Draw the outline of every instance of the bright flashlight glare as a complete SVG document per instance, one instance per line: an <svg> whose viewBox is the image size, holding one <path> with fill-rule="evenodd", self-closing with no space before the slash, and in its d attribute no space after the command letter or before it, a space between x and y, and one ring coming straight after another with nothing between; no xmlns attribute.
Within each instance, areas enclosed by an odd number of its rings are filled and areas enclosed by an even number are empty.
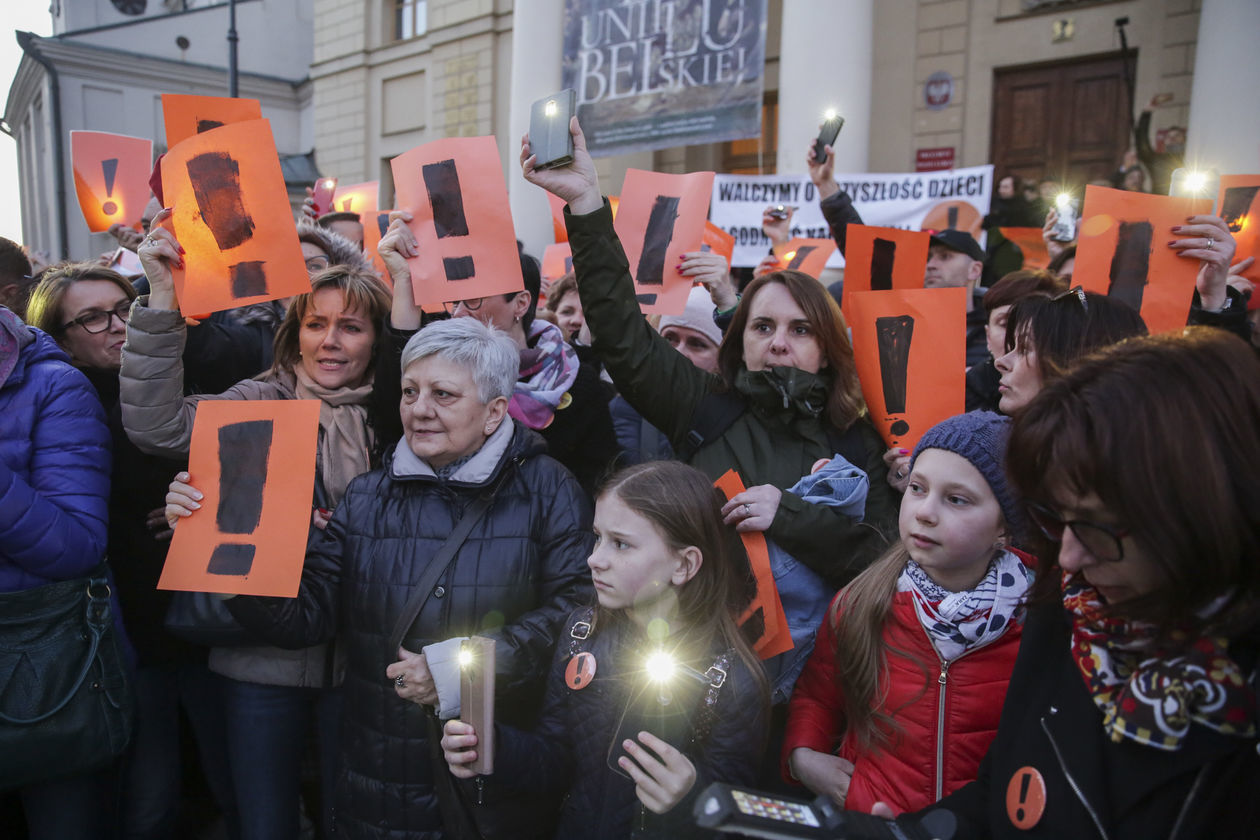
<svg viewBox="0 0 1260 840"><path fill-rule="evenodd" d="M1208 177L1206 173L1200 172L1191 172L1186 174L1184 183L1187 190L1193 193L1199 193L1203 191L1207 185Z"/></svg>
<svg viewBox="0 0 1260 840"><path fill-rule="evenodd" d="M833 108L828 108L824 113L824 119L828 121L834 120L837 116L837 111Z"/></svg>
<svg viewBox="0 0 1260 840"><path fill-rule="evenodd" d="M785 254L783 258L784 262L791 263L794 259L796 255L797 251L792 251Z"/></svg>
<svg viewBox="0 0 1260 840"><path fill-rule="evenodd" d="M1067 193L1060 193L1055 200L1056 205L1060 208L1068 206L1072 200L1072 196Z"/></svg>
<svg viewBox="0 0 1260 840"><path fill-rule="evenodd" d="M652 653L646 660L645 669L650 679L658 683L664 683L672 678L676 669L676 664L673 656L663 650Z"/></svg>
<svg viewBox="0 0 1260 840"><path fill-rule="evenodd" d="M549 117L554 116L557 112L557 105L554 100L550 100L545 105L544 109L545 115Z"/></svg>
<svg viewBox="0 0 1260 840"><path fill-rule="evenodd" d="M336 183L331 179L326 179L323 185L327 188L332 188Z"/></svg>
<svg viewBox="0 0 1260 840"><path fill-rule="evenodd" d="M458 663L461 668L465 668L472 664L473 660L473 655L471 651L465 649L461 649L458 655Z"/></svg>

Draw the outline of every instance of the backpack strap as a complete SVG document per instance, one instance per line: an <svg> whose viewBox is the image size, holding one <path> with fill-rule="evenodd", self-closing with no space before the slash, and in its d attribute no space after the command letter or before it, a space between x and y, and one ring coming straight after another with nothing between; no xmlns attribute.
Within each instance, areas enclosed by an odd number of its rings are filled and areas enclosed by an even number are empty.
<svg viewBox="0 0 1260 840"><path fill-rule="evenodd" d="M706 444L718 438L736 422L747 410L747 403L732 391L707 392L697 405L691 417L690 429L685 436L676 453L676 457L686 463Z"/></svg>
<svg viewBox="0 0 1260 840"><path fill-rule="evenodd" d="M712 665L703 674L708 680L708 686L696 716L693 733L692 743L701 743L707 740L717 719L717 705L721 689L727 682L733 650L728 650L716 658Z"/></svg>
<svg viewBox="0 0 1260 840"><path fill-rule="evenodd" d="M587 606L576 613L569 630L568 654L570 658L588 649L590 645L590 637L593 626L594 606Z"/></svg>

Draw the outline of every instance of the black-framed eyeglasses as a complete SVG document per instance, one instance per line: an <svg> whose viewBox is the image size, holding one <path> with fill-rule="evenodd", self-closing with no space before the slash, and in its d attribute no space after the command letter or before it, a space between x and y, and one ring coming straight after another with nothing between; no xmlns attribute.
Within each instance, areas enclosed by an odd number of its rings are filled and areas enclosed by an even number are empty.
<svg viewBox="0 0 1260 840"><path fill-rule="evenodd" d="M1064 299L1074 297L1078 300L1084 312L1088 314L1089 308L1086 293L1081 286L1077 285L1066 291L1052 297L1050 301L1055 302Z"/></svg>
<svg viewBox="0 0 1260 840"><path fill-rule="evenodd" d="M111 310L103 310L93 309L86 312L62 326L63 331L78 325L88 333L97 334L108 330L111 323L111 317L116 317L124 326L128 322L131 305L131 300L124 300Z"/></svg>
<svg viewBox="0 0 1260 840"><path fill-rule="evenodd" d="M1105 562L1119 562L1124 556L1122 540L1132 533L1127 529L1119 528L1087 520L1065 520L1059 513L1044 505L1029 501L1027 508L1030 518L1047 539L1057 544L1061 542L1065 529L1071 529L1075 537L1088 552L1099 560Z"/></svg>
<svg viewBox="0 0 1260 840"><path fill-rule="evenodd" d="M445 302L443 305L447 313L453 315L456 309L461 305L468 311L472 312L476 311L483 305L485 298L481 297L479 298L462 300L458 301Z"/></svg>

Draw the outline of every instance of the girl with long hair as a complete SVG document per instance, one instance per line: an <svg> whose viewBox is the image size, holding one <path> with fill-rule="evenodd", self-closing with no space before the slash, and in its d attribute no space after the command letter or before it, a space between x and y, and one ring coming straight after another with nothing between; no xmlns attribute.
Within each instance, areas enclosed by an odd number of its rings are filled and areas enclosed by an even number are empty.
<svg viewBox="0 0 1260 840"><path fill-rule="evenodd" d="M930 429L916 446L899 520L900 542L837 595L790 701L783 759L785 775L851 809L866 810L879 800L899 811L923 808L976 777L980 761L997 728L1001 703L1020 643L1023 598L1032 580L1031 559L1007 545L1020 528L1020 508L1002 470L1009 421L988 411L953 416Z"/></svg>
<svg viewBox="0 0 1260 840"><path fill-rule="evenodd" d="M685 837L698 833L691 819L689 801L712 780L751 784L764 743L768 717L766 685L757 659L734 622L747 601L746 568L720 512L723 500L700 471L668 460L633 466L614 475L598 495L594 520L596 544L588 561L599 604L574 612L556 649L540 724L531 733L495 726L495 778L543 794L566 793L556 838L625 838L634 836ZM452 773L463 779L476 775L465 765L476 760L479 735L469 723L449 721L441 744ZM674 677L664 680L652 663L676 662Z"/></svg>

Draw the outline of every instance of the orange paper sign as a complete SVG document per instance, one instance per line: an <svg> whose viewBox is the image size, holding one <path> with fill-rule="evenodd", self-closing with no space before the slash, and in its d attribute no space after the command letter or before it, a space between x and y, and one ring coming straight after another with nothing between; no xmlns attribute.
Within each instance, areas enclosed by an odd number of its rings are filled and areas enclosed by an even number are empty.
<svg viewBox="0 0 1260 840"><path fill-rule="evenodd" d="M253 99L171 94L161 94L167 144L168 149L172 149L188 137L228 124L261 119L260 102Z"/></svg>
<svg viewBox="0 0 1260 840"><path fill-rule="evenodd" d="M392 280L385 266L378 253L378 247L390 224L389 217L391 210L374 210L360 212L360 220L364 230L364 251L371 256L374 265L378 273L386 283L392 286Z"/></svg>
<svg viewBox="0 0 1260 840"><path fill-rule="evenodd" d="M867 291L877 291L895 289L923 289L930 236L927 232L903 230L896 228L848 224L846 234L846 258L842 309L851 326L851 312L848 304L852 294Z"/></svg>
<svg viewBox="0 0 1260 840"><path fill-rule="evenodd" d="M143 210L150 197L149 178L152 165L152 141L145 139L94 131L70 131L71 151L75 187L80 207L91 232L103 232L116 222L140 231Z"/></svg>
<svg viewBox="0 0 1260 840"><path fill-rule="evenodd" d="M554 242L559 243L568 242L567 229L564 220L563 212L566 202L562 199L548 191L544 190L550 209L553 228Z"/></svg>
<svg viewBox="0 0 1260 840"><path fill-rule="evenodd" d="M850 295L847 288L844 297L849 306L856 365L870 417L890 447L912 449L922 435L935 423L965 411L965 370L966 288L931 288L860 292Z"/></svg>
<svg viewBox="0 0 1260 840"><path fill-rule="evenodd" d="M227 309L311 291L288 197L268 120L256 120L226 125L188 138L168 152L161 167L164 197L173 210L172 229L186 253L184 271L176 270L176 285L181 310L186 316Z"/></svg>
<svg viewBox="0 0 1260 840"><path fill-rule="evenodd" d="M1003 237L1015 244L1020 250L1023 255L1023 269L1045 269L1051 261L1044 238L1042 228L1032 227L1000 227L998 229Z"/></svg>
<svg viewBox="0 0 1260 840"><path fill-rule="evenodd" d="M1238 247L1232 262L1236 263L1253 256L1257 261L1241 274L1252 281L1260 284L1260 174L1228 175L1222 177L1217 213L1225 222L1235 239ZM1252 296L1260 296L1259 290Z"/></svg>
<svg viewBox="0 0 1260 840"><path fill-rule="evenodd" d="M542 262L541 273L543 279L548 285L573 270L573 264L571 248L569 242L559 242L548 246L545 250Z"/></svg>
<svg viewBox="0 0 1260 840"><path fill-rule="evenodd" d="M415 218L409 225L419 244L419 255L409 260L416 304L423 306L521 291L524 286L505 182L494 137L445 138L413 149L391 160L398 207L410 210Z"/></svg>
<svg viewBox="0 0 1260 840"><path fill-rule="evenodd" d="M1151 334L1179 329L1185 325L1193 297L1195 281L1200 265L1197 260L1179 257L1166 243L1174 237L1171 227L1185 223L1186 217L1211 213L1213 200L1160 196L1087 185L1085 195L1073 280L1086 290L1105 294L1123 301L1139 311Z"/></svg>
<svg viewBox="0 0 1260 840"><path fill-rule="evenodd" d="M192 435L188 470L193 484L204 494L199 512L183 520L175 532L157 588L161 589L290 597L298 593L311 517L320 406L319 400L284 400L268 401L204 400L198 404Z"/></svg>
<svg viewBox="0 0 1260 840"><path fill-rule="evenodd" d="M614 227L626 253L641 311L646 314L680 314L684 310L692 283L691 279L680 274L676 268L682 253L700 250L714 178L713 171L676 175L629 169L626 174Z"/></svg>
<svg viewBox="0 0 1260 840"><path fill-rule="evenodd" d="M335 190L331 212L349 212L361 214L376 210L378 205L379 181L370 181L342 187L339 183Z"/></svg>
<svg viewBox="0 0 1260 840"><path fill-rule="evenodd" d="M756 594L748 607L738 621L741 626L753 621L761 625L762 631L753 642L753 649L763 661L793 648L792 638L770 563L768 547L763 533L758 531L747 531L740 535L756 584ZM729 500L746 489L739 475L734 469L730 469L713 483Z"/></svg>
<svg viewBox="0 0 1260 840"><path fill-rule="evenodd" d="M836 249L835 241L827 239L795 238L783 244L774 246L773 251L784 269L800 271L818 279L825 267L827 261Z"/></svg>
<svg viewBox="0 0 1260 840"><path fill-rule="evenodd" d="M722 255L726 259L729 270L733 256L735 237L710 222L706 220L701 249Z"/></svg>

